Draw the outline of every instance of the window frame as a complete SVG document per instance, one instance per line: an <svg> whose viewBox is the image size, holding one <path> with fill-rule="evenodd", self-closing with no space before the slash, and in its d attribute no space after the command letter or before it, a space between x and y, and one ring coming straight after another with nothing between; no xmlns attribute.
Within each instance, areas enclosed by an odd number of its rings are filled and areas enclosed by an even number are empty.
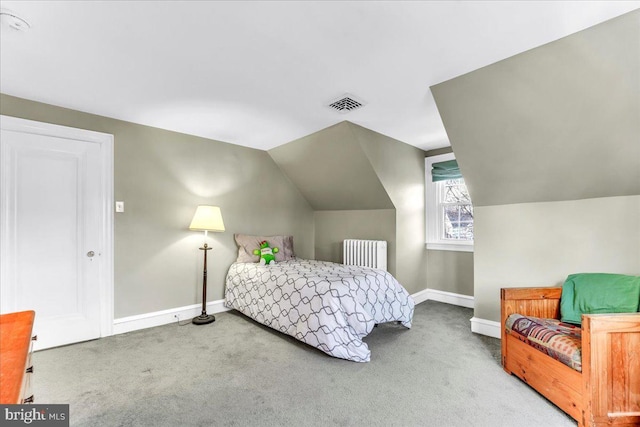
<svg viewBox="0 0 640 427"><path fill-rule="evenodd" d="M444 223L440 207L439 198L439 188L438 183L432 182L431 173L433 163L436 163L449 160L456 160L453 152L425 158L425 175L426 205L425 209L426 217L426 249L433 250L441 250L470 252L474 251L474 241L455 241L443 239L442 235Z"/></svg>

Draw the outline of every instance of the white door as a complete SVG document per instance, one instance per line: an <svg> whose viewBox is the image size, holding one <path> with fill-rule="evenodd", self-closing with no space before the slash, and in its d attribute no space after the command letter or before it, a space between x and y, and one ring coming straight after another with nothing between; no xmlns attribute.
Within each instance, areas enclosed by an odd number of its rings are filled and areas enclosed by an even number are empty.
<svg viewBox="0 0 640 427"><path fill-rule="evenodd" d="M10 126L17 120L3 116L0 139L1 215L2 236L0 240L0 283L1 313L30 310L36 311L34 333L39 337L33 348L41 349L93 339L110 334L108 314L111 304L103 283L109 279L105 272L104 257L110 255L106 252L104 225L107 216L104 189L103 151L112 148L94 140L97 133L36 123L36 127Z"/></svg>

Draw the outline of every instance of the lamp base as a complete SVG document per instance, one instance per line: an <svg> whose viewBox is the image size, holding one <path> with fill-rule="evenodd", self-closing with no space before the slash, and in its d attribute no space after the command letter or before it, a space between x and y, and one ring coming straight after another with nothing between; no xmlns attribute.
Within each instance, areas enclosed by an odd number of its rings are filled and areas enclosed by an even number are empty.
<svg viewBox="0 0 640 427"><path fill-rule="evenodd" d="M193 317L192 323L196 325L201 325L213 323L215 320L215 315L202 314L201 315L194 318Z"/></svg>

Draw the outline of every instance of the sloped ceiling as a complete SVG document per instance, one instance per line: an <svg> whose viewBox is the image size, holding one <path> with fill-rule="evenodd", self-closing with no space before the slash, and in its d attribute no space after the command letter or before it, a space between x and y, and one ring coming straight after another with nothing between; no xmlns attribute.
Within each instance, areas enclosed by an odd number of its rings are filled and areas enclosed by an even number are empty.
<svg viewBox="0 0 640 427"><path fill-rule="evenodd" d="M640 7L639 1L205 1L50 1L2 0L1 7L10 9L31 23L30 32L15 31L0 18L0 91L4 94L103 116L250 147L267 150L335 124L345 118L325 105L348 92L367 102L364 108L348 113L350 121L426 150L450 145L428 88L432 85L559 38Z"/></svg>
<svg viewBox="0 0 640 427"><path fill-rule="evenodd" d="M351 210L390 209L395 207L353 132L349 122L342 122L335 125L268 151L273 159L298 188L314 210Z"/></svg>
<svg viewBox="0 0 640 427"><path fill-rule="evenodd" d="M634 11L567 37L437 85L431 89L451 143L476 206L485 206L531 202L554 201L640 194L640 11Z"/></svg>

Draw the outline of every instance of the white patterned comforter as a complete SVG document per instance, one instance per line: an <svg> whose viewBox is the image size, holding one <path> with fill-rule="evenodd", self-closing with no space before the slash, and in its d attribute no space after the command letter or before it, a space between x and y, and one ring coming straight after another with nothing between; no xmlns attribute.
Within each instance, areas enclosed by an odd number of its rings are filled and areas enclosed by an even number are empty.
<svg viewBox="0 0 640 427"><path fill-rule="evenodd" d="M370 351L362 339L371 332L375 324L393 321L398 321L410 329L414 310L414 300L390 273L381 270L312 260L295 259L265 266L255 263L235 263L230 267L226 281L226 307L235 309L261 323L315 347L332 356L359 362L370 361Z"/></svg>

